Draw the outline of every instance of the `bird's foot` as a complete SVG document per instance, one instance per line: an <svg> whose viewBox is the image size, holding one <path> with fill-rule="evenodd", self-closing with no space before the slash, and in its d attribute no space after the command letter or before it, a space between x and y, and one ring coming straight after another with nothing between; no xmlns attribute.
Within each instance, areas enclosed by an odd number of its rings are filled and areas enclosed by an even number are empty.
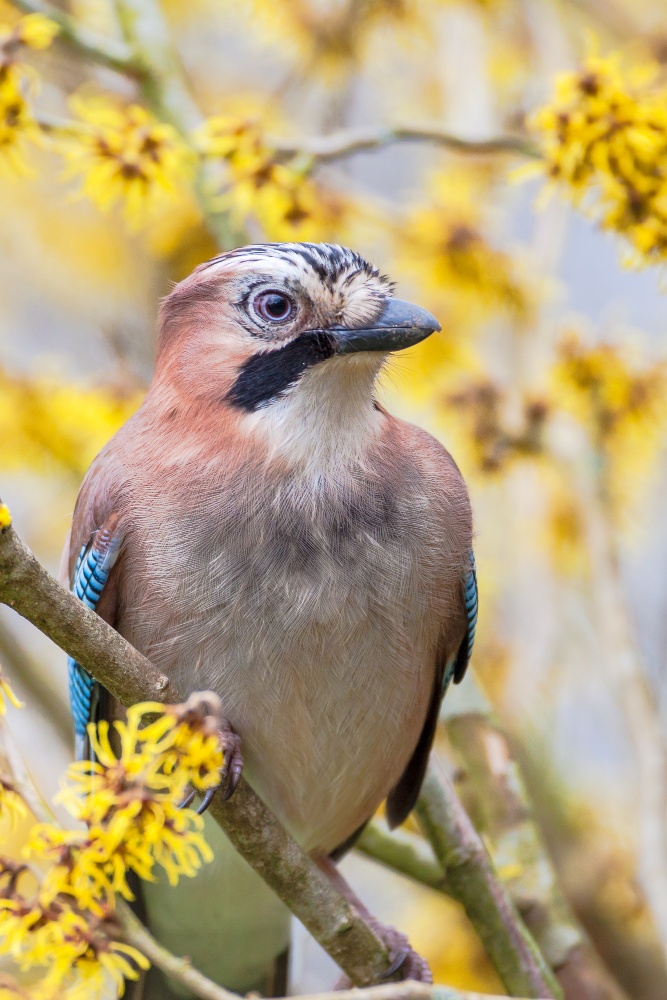
<svg viewBox="0 0 667 1000"><path fill-rule="evenodd" d="M219 783L205 793L197 810L200 815L206 812L216 794L221 794L223 801L228 801L235 792L242 774L244 764L241 747L241 739L231 725L228 720L222 720L219 731L219 739L224 761Z"/></svg>
<svg viewBox="0 0 667 1000"><path fill-rule="evenodd" d="M380 978L380 982L393 982L407 980L411 980L428 984L433 984L433 976L428 964L411 946L406 936L394 928L382 924L367 913L365 918L379 938L380 937L387 947L390 960L390 965L388 969ZM341 976L333 989L337 991L351 989L353 985L350 979L346 976Z"/></svg>
<svg viewBox="0 0 667 1000"><path fill-rule="evenodd" d="M394 928L386 926L374 921L375 925L374 929L386 944L391 962L390 967L382 977L382 981L391 981L412 980L429 984L433 984L433 977L427 962L412 948L406 936Z"/></svg>
<svg viewBox="0 0 667 1000"><path fill-rule="evenodd" d="M216 734L223 757L223 765L216 785L206 790L196 811L199 815L205 813L216 794L221 794L223 801L227 801L234 793L241 777L243 769L243 760L240 737L233 728L230 722L222 717L220 702L217 696L211 692L194 693L183 706L176 706L181 721L186 721L191 726L202 729L208 736ZM187 808L192 804L197 793L192 788L178 808Z"/></svg>

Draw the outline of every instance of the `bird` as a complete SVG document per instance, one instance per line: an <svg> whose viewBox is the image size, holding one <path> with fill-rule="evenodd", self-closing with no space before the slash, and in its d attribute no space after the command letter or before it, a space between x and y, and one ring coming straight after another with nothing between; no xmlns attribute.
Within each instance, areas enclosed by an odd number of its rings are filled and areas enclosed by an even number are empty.
<svg viewBox="0 0 667 1000"><path fill-rule="evenodd" d="M142 404L95 458L81 486L64 555L64 575L75 594L153 662L183 694L210 689L221 699L227 733L238 735L246 779L300 844L335 881L336 864L383 802L392 828L404 821L418 799L443 697L450 683L461 681L473 650L478 606L471 505L465 481L449 452L430 433L391 414L377 399L378 376L390 357L441 330L430 312L395 297L393 284L357 252L333 243L265 243L236 248L201 264L161 302L154 375ZM229 989L284 993L291 915L207 816L205 829L215 860L193 879L142 884L143 918L159 941ZM77 757L88 755L86 728L90 722L121 717L122 709L78 663L68 661ZM379 926L404 975L429 981L429 968L398 931ZM187 996L179 985L162 983L158 996Z"/></svg>

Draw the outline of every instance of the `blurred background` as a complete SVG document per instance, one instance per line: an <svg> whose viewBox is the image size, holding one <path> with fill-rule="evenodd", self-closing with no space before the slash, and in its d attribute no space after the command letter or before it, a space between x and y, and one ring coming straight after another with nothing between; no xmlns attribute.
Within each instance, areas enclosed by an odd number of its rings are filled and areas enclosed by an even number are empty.
<svg viewBox="0 0 667 1000"><path fill-rule="evenodd" d="M438 754L449 769L505 880L524 890L529 863L514 821L489 815L488 781L516 781L503 753L520 763L530 806L569 904L626 997L649 1000L667 997L667 520L664 515L667 486L667 302L662 257L579 197L576 183L548 184L556 125L533 114L554 100L554 78L618 51L658 97L667 46L667 3L658 0L177 0L123 2L76 0L55 9L71 18L52 41L18 18L43 6L0 0L0 330L0 489L19 533L55 573L80 481L92 457L139 403L151 375L157 303L194 265L235 244L273 240L321 240L353 246L396 281L398 294L435 312L443 332L387 363L381 392L388 409L428 428L452 451L470 485L475 513L481 613L471 676L446 699ZM380 918L398 924L431 962L439 982L500 993L503 989L460 905L356 854L343 863L352 882ZM29 709L8 719L39 786L50 798L71 756L64 654L3 606L0 610L0 662ZM295 967L295 986L302 991L331 985L336 970L304 935ZM477 768L464 720L490 719L507 738L500 755ZM137 69L137 53L155 68L155 87ZM383 126L412 130L412 137L382 132ZM614 167L596 159L600 180Z"/></svg>

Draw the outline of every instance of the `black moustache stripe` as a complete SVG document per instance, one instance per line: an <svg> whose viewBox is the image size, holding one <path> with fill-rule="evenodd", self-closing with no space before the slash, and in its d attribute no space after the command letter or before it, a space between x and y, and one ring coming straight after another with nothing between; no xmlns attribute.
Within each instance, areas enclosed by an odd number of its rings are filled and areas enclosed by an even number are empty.
<svg viewBox="0 0 667 1000"><path fill-rule="evenodd" d="M328 334L321 331L310 331L302 334L279 349L256 354L247 359L241 367L238 375L225 400L246 412L251 412L281 396L300 379L308 369L334 355L335 349L333 338Z"/></svg>

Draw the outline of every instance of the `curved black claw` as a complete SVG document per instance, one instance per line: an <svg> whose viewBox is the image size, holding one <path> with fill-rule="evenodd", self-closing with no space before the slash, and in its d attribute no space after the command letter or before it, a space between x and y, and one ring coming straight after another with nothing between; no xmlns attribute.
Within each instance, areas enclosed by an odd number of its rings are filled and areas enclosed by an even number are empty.
<svg viewBox="0 0 667 1000"><path fill-rule="evenodd" d="M196 793L193 789L192 791L190 791L179 805L178 808L180 809L184 809L189 807L195 798Z"/></svg>
<svg viewBox="0 0 667 1000"><path fill-rule="evenodd" d="M228 801L234 793L240 780L243 769L243 758L241 750L241 739L228 722L223 722L219 735L221 748L224 756L224 763L218 785L208 790L205 794L197 810L200 815L206 812L217 793L222 794L222 801Z"/></svg>
<svg viewBox="0 0 667 1000"><path fill-rule="evenodd" d="M381 935L388 947L391 962L391 966L381 977L382 981L393 980L413 980L429 984L433 982L432 974L427 962L411 947L407 938L402 934L391 927L383 927Z"/></svg>
<svg viewBox="0 0 667 1000"><path fill-rule="evenodd" d="M382 981L386 981L392 979L402 968L409 956L411 950L409 947L397 953L389 969L378 978Z"/></svg>
<svg viewBox="0 0 667 1000"><path fill-rule="evenodd" d="M207 811L220 786L218 785L207 791L196 811L200 816Z"/></svg>

